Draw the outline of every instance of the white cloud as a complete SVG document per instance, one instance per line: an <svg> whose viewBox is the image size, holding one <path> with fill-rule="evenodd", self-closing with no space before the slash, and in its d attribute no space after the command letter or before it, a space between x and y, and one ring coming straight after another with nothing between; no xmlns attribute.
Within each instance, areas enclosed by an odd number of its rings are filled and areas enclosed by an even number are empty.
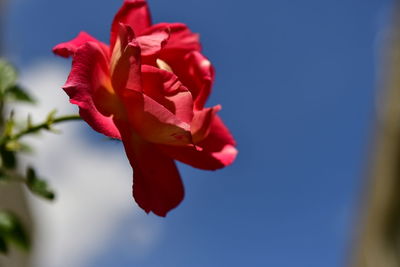
<svg viewBox="0 0 400 267"><path fill-rule="evenodd" d="M35 214L37 231L34 260L35 266L48 267L86 266L97 255L107 249L107 245L117 232L116 227L120 226L121 222L128 219L132 221L131 229L125 229L136 249L137 258L149 253L159 239L162 228L160 224L140 210L133 201L131 195L131 182L132 171L124 154L122 146L113 144L98 136L98 142L85 140L81 137L86 125L82 122L68 122L55 128L62 129L62 134L44 134L28 140L36 147L34 156L24 157L25 161L34 165L41 176L47 177L50 183L57 193L57 199L52 204L33 196L29 198ZM38 107L26 106L17 109L17 117L26 116L27 112L32 113L35 122L44 118L51 109L57 108L59 114L69 114L77 112L76 108L68 102L68 98L60 87L64 82L68 73L67 69L55 63L49 62L42 62L31 67L23 73L21 81L39 101Z"/></svg>

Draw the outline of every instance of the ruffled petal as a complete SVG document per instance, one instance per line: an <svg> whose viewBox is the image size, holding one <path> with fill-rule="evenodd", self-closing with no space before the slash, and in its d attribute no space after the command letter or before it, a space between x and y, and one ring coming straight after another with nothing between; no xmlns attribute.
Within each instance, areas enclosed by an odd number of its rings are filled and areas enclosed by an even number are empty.
<svg viewBox="0 0 400 267"><path fill-rule="evenodd" d="M165 47L163 51L166 55L164 56L168 57L168 54L179 53L186 53L193 50L197 51L201 51L201 46L199 40L199 35L192 32L190 30L185 24L179 23L160 23L151 26L143 32L142 31L141 35L151 35L157 32L167 29L169 30L170 36L168 42Z"/></svg>
<svg viewBox="0 0 400 267"><path fill-rule="evenodd" d="M160 216L166 216L167 212L176 207L184 199L184 188L179 173L173 160L164 154L154 145L145 141L138 136L131 130L129 125L124 122L116 122L122 133L122 139L127 156L134 171L133 186L133 196L138 205L148 213L152 212Z"/></svg>
<svg viewBox="0 0 400 267"><path fill-rule="evenodd" d="M77 37L76 37L70 41L58 44L53 49L53 53L60 56L67 58L74 55L77 49L84 44L90 41L98 43L103 51L107 56L108 52L108 46L105 44L99 41L85 32L80 32Z"/></svg>
<svg viewBox="0 0 400 267"><path fill-rule="evenodd" d="M210 94L214 79L214 69L209 60L203 55L197 51L193 51L185 55L183 59L174 58L168 61L175 74L178 76L181 81L191 92L193 96L195 109L200 111L204 106Z"/></svg>
<svg viewBox="0 0 400 267"><path fill-rule="evenodd" d="M150 97L162 105L175 115L180 121L190 124L193 118L193 103L192 96L189 90L185 87L182 84L173 73L147 65L142 65L142 81L144 94Z"/></svg>
<svg viewBox="0 0 400 267"><path fill-rule="evenodd" d="M206 108L202 110L194 112L194 116L191 125L191 132L193 137L193 141L195 144L200 142L205 139L208 135L210 131L215 115L221 108L220 104L211 108Z"/></svg>
<svg viewBox="0 0 400 267"><path fill-rule="evenodd" d="M113 87L118 94L127 89L132 90L138 91L142 91L141 80L141 75L140 71L141 65L140 52L140 48L135 39L132 29L127 25L120 24L119 32L115 44L111 57L110 69L111 75L111 79Z"/></svg>
<svg viewBox="0 0 400 267"><path fill-rule="evenodd" d="M185 147L176 147L161 145L157 146L170 157L192 166L196 168L208 170L214 170L219 169L231 164L235 159L238 152L235 147L235 142L231 134L218 116L215 116L212 123L208 136L201 142L197 143L195 147L189 145Z"/></svg>
<svg viewBox="0 0 400 267"><path fill-rule="evenodd" d="M153 75L154 80L147 78L146 72L141 73L140 54L140 49L138 44L130 33L130 27L126 25L120 25L119 35L116 41L111 60L112 85L116 93L123 103L124 112L119 114L118 118L130 121L131 125L142 138L150 142L175 145L184 145L191 142L190 125L186 122L181 120L171 111L156 100L146 94L146 88L155 92L158 90L160 95L163 93L164 89L172 91L171 87L175 88L169 79L164 81L163 76L159 74L160 70ZM186 90L187 93L191 93Z"/></svg>
<svg viewBox="0 0 400 267"><path fill-rule="evenodd" d="M98 43L88 42L78 48L75 52L72 64L72 69L67 81L63 88L70 97L70 102L79 106L79 111L81 116L93 129L110 137L120 139L120 134L112 120L111 116L114 112L113 108L119 106L118 100L113 92L108 74L108 66L106 58Z"/></svg>
<svg viewBox="0 0 400 267"><path fill-rule="evenodd" d="M110 44L112 49L118 35L119 28L119 24L121 23L129 25L132 28L136 35L140 35L141 33L151 25L151 18L149 9L146 0L125 0L122 7L119 10L115 16L111 28L111 33Z"/></svg>
<svg viewBox="0 0 400 267"><path fill-rule="evenodd" d="M140 92L132 90L125 90L122 97L130 125L134 128L135 132L139 134L142 138L149 142L161 144L176 145L185 145L193 142L190 131L190 125L178 119L175 115L162 105L150 97Z"/></svg>
<svg viewBox="0 0 400 267"><path fill-rule="evenodd" d="M155 32L150 35L143 35L136 38L137 41L141 49L141 53L142 59L144 64L154 65L160 53L163 48L167 43L169 36L169 32L166 30L160 30L162 31Z"/></svg>

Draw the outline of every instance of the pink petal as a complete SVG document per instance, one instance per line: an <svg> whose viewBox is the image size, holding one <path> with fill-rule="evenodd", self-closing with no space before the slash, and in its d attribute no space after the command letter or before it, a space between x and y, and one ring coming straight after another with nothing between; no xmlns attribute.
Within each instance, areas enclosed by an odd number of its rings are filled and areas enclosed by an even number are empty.
<svg viewBox="0 0 400 267"><path fill-rule="evenodd" d="M195 50L200 52L201 46L199 40L199 35L192 32L190 30L185 24L179 23L160 23L150 27L144 31L141 35L150 35L163 30L169 29L170 35L168 42L165 47L165 53L183 52L184 53Z"/></svg>
<svg viewBox="0 0 400 267"><path fill-rule="evenodd" d="M150 35L143 35L136 38L137 41L141 49L141 53L142 57L157 57L161 50L167 43L169 36L169 35L168 31L164 30L156 32L155 32Z"/></svg>
<svg viewBox="0 0 400 267"><path fill-rule="evenodd" d="M195 111L194 114L193 120L191 124L191 131L193 138L193 140L195 144L200 142L205 139L208 135L210 131L215 115L221 108L220 104L216 106L211 108L206 108L200 111Z"/></svg>
<svg viewBox="0 0 400 267"><path fill-rule="evenodd" d="M133 30L127 25L121 24L119 30L115 45L112 52L111 59L110 68L112 84L117 93L120 94L123 90L127 89L139 91L142 91L140 69L141 67L140 50L139 46L134 38Z"/></svg>
<svg viewBox="0 0 400 267"><path fill-rule="evenodd" d="M121 23L129 25L137 35L141 34L143 31L151 25L151 18L149 9L146 0L125 0L122 6L115 16L112 23L111 32L111 38L110 43L111 47L113 47L118 34L119 28L119 24Z"/></svg>
<svg viewBox="0 0 400 267"><path fill-rule="evenodd" d="M79 111L82 118L95 130L112 138L120 138L120 133L109 116L113 113L113 106L118 106L117 100L113 94L108 75L108 66L106 58L99 44L94 42L87 42L81 46L75 51L75 55L73 59L71 72L66 83L63 88L70 97L70 102L79 106Z"/></svg>
<svg viewBox="0 0 400 267"><path fill-rule="evenodd" d="M142 65L142 70L143 92L148 96L162 105L175 115L180 120L190 124L193 118L193 102L191 93L187 90L173 73L150 66L146 65Z"/></svg>
<svg viewBox="0 0 400 267"><path fill-rule="evenodd" d="M123 102L123 112L116 116L120 119L129 120L132 126L141 137L149 142L178 145L184 145L191 142L190 128L189 124L181 120L172 112L146 94L145 88L156 87L153 91L159 90L161 94L165 85L170 90L164 83L163 76L157 76L153 75L154 78L159 79L161 83L151 79L146 78L146 73L141 73L140 66L140 49L135 39L131 40L130 27L126 25L120 25L120 29L118 37L116 41L111 59L112 84L118 96ZM164 82L168 85L169 80ZM160 69L156 74L159 75Z"/></svg>
<svg viewBox="0 0 400 267"><path fill-rule="evenodd" d="M156 146L145 141L135 134L125 122L117 122L122 134L122 138L127 156L134 171L133 186L133 196L138 205L148 213L152 212L159 216L166 216L167 212L174 208L183 200L184 194L184 188L179 173L173 160L158 150Z"/></svg>
<svg viewBox="0 0 400 267"><path fill-rule="evenodd" d="M108 46L105 44L97 40L96 39L85 32L80 32L77 37L76 37L70 41L58 44L53 48L53 52L57 55L67 58L74 55L77 49L84 44L90 41L98 43L105 54L107 55L108 51Z"/></svg>
<svg viewBox="0 0 400 267"><path fill-rule="evenodd" d="M209 60L205 57L198 51L194 51L185 55L182 61L175 58L168 61L174 71L181 81L191 92L193 96L194 100L195 109L200 110L203 108L209 96L214 79L214 69Z"/></svg>
<svg viewBox="0 0 400 267"><path fill-rule="evenodd" d="M159 145L158 147L170 157L192 166L196 168L208 170L215 170L231 164L235 159L238 152L235 147L235 141L222 121L218 116L215 116L210 129L208 136L194 147L189 145L185 147L178 147Z"/></svg>
<svg viewBox="0 0 400 267"><path fill-rule="evenodd" d="M190 130L190 125L180 120L170 111L150 97L140 92L132 90L125 90L122 97L128 118L130 124L141 137L146 140L153 143L173 145L185 145L191 143L192 141Z"/></svg>

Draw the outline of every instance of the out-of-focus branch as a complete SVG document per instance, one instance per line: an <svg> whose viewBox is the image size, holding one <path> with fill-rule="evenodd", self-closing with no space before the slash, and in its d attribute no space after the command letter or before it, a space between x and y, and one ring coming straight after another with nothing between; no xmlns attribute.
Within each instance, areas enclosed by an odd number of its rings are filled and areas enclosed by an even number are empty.
<svg viewBox="0 0 400 267"><path fill-rule="evenodd" d="M353 267L400 267L400 1L396 1L393 16L393 22L389 34L389 40L385 55L382 87L380 93L380 100L376 125L375 140L369 167L369 179L363 204L362 216L359 222L359 231L355 246Z"/></svg>
<svg viewBox="0 0 400 267"><path fill-rule="evenodd" d="M50 118L49 120L36 125L33 125L12 136L11 135L11 139L18 139L26 135L32 134L44 129L50 130L53 125L59 123L64 122L77 120L81 120L81 116L73 114L75 115L65 115L60 117L54 118Z"/></svg>

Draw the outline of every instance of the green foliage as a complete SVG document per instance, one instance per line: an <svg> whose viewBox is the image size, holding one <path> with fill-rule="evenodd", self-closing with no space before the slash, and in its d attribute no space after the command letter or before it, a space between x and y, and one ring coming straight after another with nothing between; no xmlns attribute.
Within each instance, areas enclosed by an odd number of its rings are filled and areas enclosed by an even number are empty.
<svg viewBox="0 0 400 267"><path fill-rule="evenodd" d="M23 152L28 153L32 152L32 148L28 145L24 143L19 140L11 140L5 144L5 149L9 151L18 152Z"/></svg>
<svg viewBox="0 0 400 267"><path fill-rule="evenodd" d="M6 254L8 251L8 247L6 242L0 235L0 253L2 253Z"/></svg>
<svg viewBox="0 0 400 267"><path fill-rule="evenodd" d="M25 184L32 193L47 200L54 200L55 194L48 185L46 181L38 177L33 167L28 167L25 174L18 173L18 154L22 152L27 152L31 151L30 147L20 140L25 136L34 134L43 130L54 131L53 125L64 121L81 119L78 115L56 117L56 110L50 112L43 122L34 125L30 116L22 123L16 121L13 110L6 118L4 111L8 104L16 102L35 103L34 99L17 83L17 72L11 65L4 60L0 59L0 185L15 182ZM16 215L5 211L0 211L0 253L7 253L10 245L12 243L25 250L29 249L29 239L22 225Z"/></svg>
<svg viewBox="0 0 400 267"><path fill-rule="evenodd" d="M22 224L19 219L14 213L7 211L0 211L0 251L7 253L9 244L13 244L24 250L28 250L30 247L30 240Z"/></svg>
<svg viewBox="0 0 400 267"><path fill-rule="evenodd" d="M35 101L32 96L31 96L21 87L17 85L15 85L10 87L6 90L5 95L7 98L7 100L11 101L20 102L35 103Z"/></svg>
<svg viewBox="0 0 400 267"><path fill-rule="evenodd" d="M44 124L44 127L32 125L32 122L29 116L26 125L26 130L18 130L13 111L6 120L4 114L5 106L11 102L21 102L34 103L34 99L21 87L17 83L17 73L13 67L4 60L0 59L0 160L0 184L15 182L20 182L25 183L32 193L49 200L54 199L55 195L49 188L45 181L37 177L36 173L32 167L27 168L26 176L18 174L18 167L17 154L20 152L30 151L29 146L21 142L20 138L25 135L38 131L43 128L50 129L51 124L57 118L54 118L54 112L50 113ZM0 211L0 253L7 253L11 243L24 250L30 249L29 238L20 221L16 215L10 212Z"/></svg>
<svg viewBox="0 0 400 267"><path fill-rule="evenodd" d="M28 166L26 178L27 176L26 184L31 191L35 194L39 196L49 200L53 200L55 198L55 194L49 187L46 181L43 180L37 177L35 170L31 167L29 167Z"/></svg>
<svg viewBox="0 0 400 267"><path fill-rule="evenodd" d="M17 164L17 162L16 155L14 151L7 150L6 148L2 148L0 151L1 158L2 162L2 166L9 169L13 169L16 168Z"/></svg>
<svg viewBox="0 0 400 267"><path fill-rule="evenodd" d="M24 102L33 103L35 102L33 98L21 87L17 83L17 73L15 69L8 63L4 60L0 59L0 97L2 101L13 102Z"/></svg>
<svg viewBox="0 0 400 267"><path fill-rule="evenodd" d="M17 75L16 71L15 70L9 63L4 60L0 59L0 94L4 95L6 91L7 90L12 87L16 85Z"/></svg>

